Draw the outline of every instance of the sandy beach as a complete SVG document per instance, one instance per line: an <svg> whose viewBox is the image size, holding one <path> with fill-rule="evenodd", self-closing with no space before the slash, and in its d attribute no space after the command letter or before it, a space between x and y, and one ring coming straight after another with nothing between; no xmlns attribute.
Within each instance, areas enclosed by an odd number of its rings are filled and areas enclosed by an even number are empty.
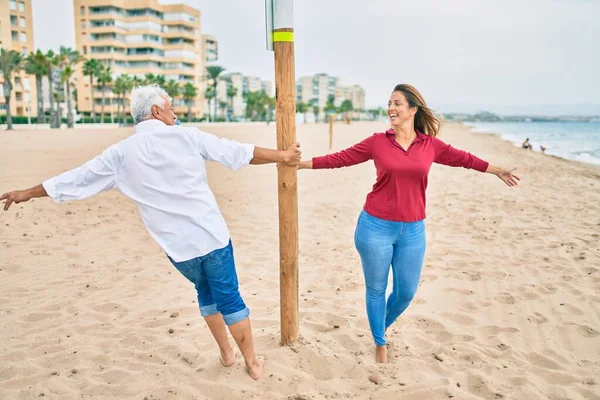
<svg viewBox="0 0 600 400"><path fill-rule="evenodd" d="M251 166L235 172L210 162L209 180L231 232L242 294L251 311L257 353L266 359L264 375L257 383L247 376L241 356L233 368L220 366L218 350L197 308L195 289L174 268L144 228L134 203L114 190L86 200L58 205L47 198L13 206L9 212L0 212L0 399L79 399L84 398L173 399L600 399L600 168L523 150L492 135L470 133L464 125L445 125L439 138L502 167L518 166L521 186L510 189L494 176L434 164L429 178L427 231L428 247L420 286L414 301L389 332L391 364L376 364L364 303L364 281L353 239L356 220L375 178L373 163L332 171L299 171L300 305L301 340L289 347L279 346L279 271L276 166ZM131 129L78 129L0 131L0 192L29 187L84 162L131 133ZM202 128L217 135L268 147L275 146L275 124L222 124ZM305 158L328 153L327 124L298 125L297 133ZM335 124L334 150L341 150L386 127L380 123Z"/></svg>

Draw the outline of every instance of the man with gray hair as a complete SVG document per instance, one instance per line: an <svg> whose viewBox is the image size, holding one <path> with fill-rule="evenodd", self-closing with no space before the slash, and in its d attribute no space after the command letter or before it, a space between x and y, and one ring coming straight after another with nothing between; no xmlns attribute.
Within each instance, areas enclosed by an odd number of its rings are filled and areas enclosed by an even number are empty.
<svg viewBox="0 0 600 400"><path fill-rule="evenodd" d="M235 351L229 344L226 325L241 351L250 376L254 379L260 378L263 362L255 356L248 310L239 292L232 246L228 229L207 181L205 160L216 161L234 170L250 164L282 163L295 167L300 161L299 143L295 143L285 150L271 150L220 138L194 128L175 126L177 119L172 106L172 100L163 89L155 85L137 87L131 94L131 113L136 124L133 135L111 146L98 156L79 167L49 179L31 189L8 192L0 196L0 200L6 200L4 210L8 210L12 203L25 202L32 198L49 196L56 202L83 199L112 188L117 189L136 203L148 232L164 250L172 264L195 285L201 314L204 318L219 347L221 363L228 368L235 363Z"/></svg>

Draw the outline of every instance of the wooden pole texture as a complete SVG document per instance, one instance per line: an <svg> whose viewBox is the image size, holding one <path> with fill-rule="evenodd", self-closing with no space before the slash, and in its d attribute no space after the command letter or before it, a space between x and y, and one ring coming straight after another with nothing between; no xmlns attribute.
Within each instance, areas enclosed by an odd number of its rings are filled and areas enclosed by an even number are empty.
<svg viewBox="0 0 600 400"><path fill-rule="evenodd" d="M298 210L297 187L297 168L279 164L278 170L279 228L280 250L280 305L281 327L281 345L287 345L297 340L299 336L298 274ZM285 149L296 142L295 110L295 82L293 28L289 27L278 28L276 22L273 34L273 41L275 64L276 103L277 116L276 120L277 138L278 149ZM277 4L275 10L275 17L277 22Z"/></svg>

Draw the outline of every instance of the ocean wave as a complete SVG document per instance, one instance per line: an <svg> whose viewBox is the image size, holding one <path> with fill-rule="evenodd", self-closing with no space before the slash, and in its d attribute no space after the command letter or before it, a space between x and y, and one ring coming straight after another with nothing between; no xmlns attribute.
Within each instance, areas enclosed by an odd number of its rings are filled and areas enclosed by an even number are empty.
<svg viewBox="0 0 600 400"><path fill-rule="evenodd" d="M594 123L559 122L533 123L529 122L513 123L497 122L499 123L466 123L474 133L494 133L499 135L502 139L512 143L519 148L523 141L528 137L535 151L540 151L540 146L545 146L546 154L592 164L600 165L600 123Z"/></svg>

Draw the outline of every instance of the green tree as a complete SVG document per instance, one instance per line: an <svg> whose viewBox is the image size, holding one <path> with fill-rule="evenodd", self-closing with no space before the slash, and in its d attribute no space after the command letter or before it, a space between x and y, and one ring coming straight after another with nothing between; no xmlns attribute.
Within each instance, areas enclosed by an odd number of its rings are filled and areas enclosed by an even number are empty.
<svg viewBox="0 0 600 400"><path fill-rule="evenodd" d="M315 121L316 124L318 121L319 114L321 110L320 109L318 105L313 105L312 110L314 115Z"/></svg>
<svg viewBox="0 0 600 400"><path fill-rule="evenodd" d="M216 120L218 104L218 99L217 88L219 77L225 70L225 68L218 66L206 66L207 79L212 81L212 85L214 92L215 103L214 114L214 119Z"/></svg>
<svg viewBox="0 0 600 400"><path fill-rule="evenodd" d="M94 59L89 59L84 62L83 67L83 73L85 76L89 76L90 82L90 89L92 108L92 121L96 123L96 116L94 98L94 77L98 77L100 73L102 68L102 64L98 60Z"/></svg>
<svg viewBox="0 0 600 400"><path fill-rule="evenodd" d="M304 124L306 124L307 115L306 114L308 110L308 106L307 104L302 102L298 102L296 105L296 111L299 113L303 114Z"/></svg>
<svg viewBox="0 0 600 400"><path fill-rule="evenodd" d="M275 99L270 97L263 91L256 91L254 92L245 92L243 95L246 106L246 117L253 121L270 121L271 119L272 113L275 108Z"/></svg>
<svg viewBox="0 0 600 400"><path fill-rule="evenodd" d="M192 107L195 103L195 100L197 96L197 89L192 83L188 82L183 86L182 91L182 95L185 101L187 108L187 112L188 122L192 122Z"/></svg>
<svg viewBox="0 0 600 400"><path fill-rule="evenodd" d="M21 53L13 50L6 51L5 49L0 49L0 73L4 79L3 86L4 96L6 100L7 130L12 130L12 117L10 104L11 98L11 93L13 86L11 81L12 79L12 74L21 70L23 62L23 57Z"/></svg>
<svg viewBox="0 0 600 400"><path fill-rule="evenodd" d="M205 90L205 98L207 99L208 105L208 112L209 120L211 119L210 114L211 105L212 101L215 97L215 91L213 87L207 87Z"/></svg>
<svg viewBox="0 0 600 400"><path fill-rule="evenodd" d="M145 74L143 81L143 85L148 85L155 84L161 87L161 88L165 88L166 84L166 80L164 76L162 75L155 75L151 73L147 73L149 74Z"/></svg>
<svg viewBox="0 0 600 400"><path fill-rule="evenodd" d="M54 107L55 101L58 103L58 97L55 91L54 76L53 71L57 68L59 63L59 59L58 55L51 50L46 53L46 57L48 64L48 73L49 91L48 95L50 107L50 127L55 129L60 127L60 121L58 118L59 113L58 109Z"/></svg>
<svg viewBox="0 0 600 400"><path fill-rule="evenodd" d="M234 104L233 103L234 98L237 94L238 90L238 88L231 85L231 82L230 82L227 89L227 96L229 103L230 110L233 115Z"/></svg>
<svg viewBox="0 0 600 400"><path fill-rule="evenodd" d="M344 115L346 122L346 123L350 123L350 120L349 113L353 111L353 104L351 100L347 99L341 103L339 110Z"/></svg>
<svg viewBox="0 0 600 400"><path fill-rule="evenodd" d="M164 88L168 95L174 99L180 95L181 88L178 82L172 79L171 79L165 84Z"/></svg>
<svg viewBox="0 0 600 400"><path fill-rule="evenodd" d="M325 113L330 113L335 112L336 109L335 104L335 96L333 95L329 95L323 111L327 112Z"/></svg>
<svg viewBox="0 0 600 400"><path fill-rule="evenodd" d="M67 115L67 126L73 129L74 119L72 108L71 78L75 72L75 67L79 62L83 61L83 57L77 51L67 47L61 46L59 52L59 62L62 69L61 72L61 82L66 85Z"/></svg>
<svg viewBox="0 0 600 400"><path fill-rule="evenodd" d="M36 77L37 101L37 123L40 124L45 122L43 105L43 88L42 83L43 77L47 75L49 66L45 55L39 50L34 53L30 53L25 60L25 72Z"/></svg>
<svg viewBox="0 0 600 400"><path fill-rule="evenodd" d="M98 85L102 92L101 116L101 122L104 123L105 119L104 112L105 102L106 88L112 81L112 76L111 67L103 65L97 78Z"/></svg>
<svg viewBox="0 0 600 400"><path fill-rule="evenodd" d="M118 76L115 80L113 85L111 89L114 94L117 98L117 106L118 104L117 114L120 118L121 124L124 124L125 120L125 99L128 92L132 89L133 85L133 79L126 74L123 74Z"/></svg>

